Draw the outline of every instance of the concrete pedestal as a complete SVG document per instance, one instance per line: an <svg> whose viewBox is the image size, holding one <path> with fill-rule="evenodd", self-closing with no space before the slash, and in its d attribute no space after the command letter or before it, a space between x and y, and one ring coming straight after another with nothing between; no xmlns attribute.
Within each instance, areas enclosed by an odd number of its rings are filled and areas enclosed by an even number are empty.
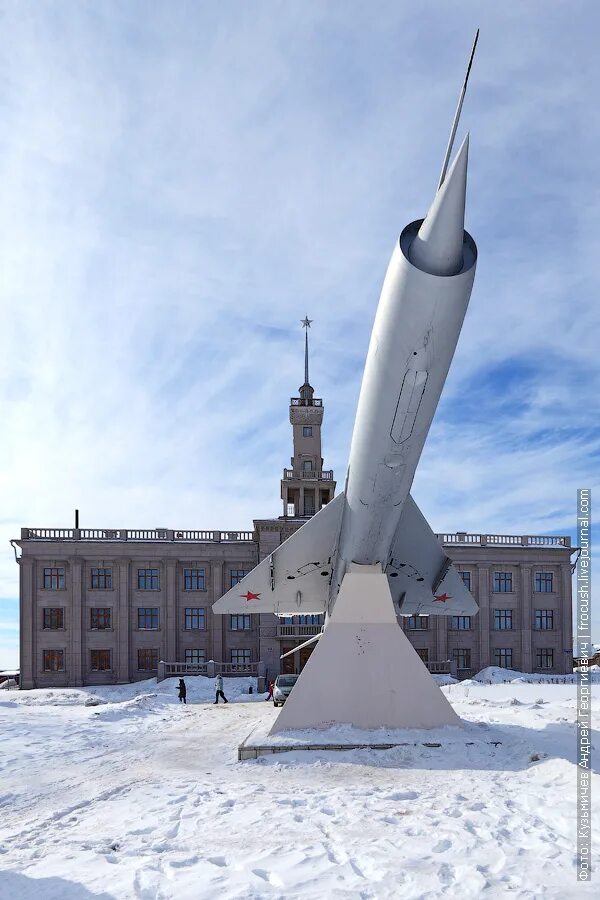
<svg viewBox="0 0 600 900"><path fill-rule="evenodd" d="M272 728L270 735L289 729L318 728L345 722L361 729L394 728L434 728L460 724L460 720L424 665L397 622L387 578L379 566L362 566L352 564L345 576L330 621Z"/></svg>

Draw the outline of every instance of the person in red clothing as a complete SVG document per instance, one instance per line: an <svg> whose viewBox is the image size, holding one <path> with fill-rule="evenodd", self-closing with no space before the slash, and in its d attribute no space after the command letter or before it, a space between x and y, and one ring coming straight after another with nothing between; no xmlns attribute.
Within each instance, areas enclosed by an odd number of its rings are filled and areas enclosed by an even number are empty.
<svg viewBox="0 0 600 900"><path fill-rule="evenodd" d="M273 698L274 681L272 679L269 683L268 688L268 694L266 698L265 699L266 701L274 699Z"/></svg>

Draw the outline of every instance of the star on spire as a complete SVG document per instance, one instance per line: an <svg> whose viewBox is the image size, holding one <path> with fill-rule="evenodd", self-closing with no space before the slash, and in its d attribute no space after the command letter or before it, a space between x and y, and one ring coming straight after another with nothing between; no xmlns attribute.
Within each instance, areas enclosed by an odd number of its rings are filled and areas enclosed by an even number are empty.
<svg viewBox="0 0 600 900"><path fill-rule="evenodd" d="M306 315L303 321L301 321L302 327L305 328L305 384L309 385L308 355L308 330L314 320L310 320Z"/></svg>

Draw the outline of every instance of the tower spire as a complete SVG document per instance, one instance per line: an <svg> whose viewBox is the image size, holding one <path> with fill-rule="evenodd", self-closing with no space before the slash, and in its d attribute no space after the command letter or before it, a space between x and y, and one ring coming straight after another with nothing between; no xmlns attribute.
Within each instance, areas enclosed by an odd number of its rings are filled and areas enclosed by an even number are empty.
<svg viewBox="0 0 600 900"><path fill-rule="evenodd" d="M314 320L310 320L306 315L305 319L301 321L302 326L305 330L305 377L304 384L309 386L309 376L308 353L308 330Z"/></svg>
<svg viewBox="0 0 600 900"><path fill-rule="evenodd" d="M334 498L336 484L333 478L333 470L323 470L321 438L321 429L324 411L322 398L314 398L314 389L309 382L308 331L314 321L305 316L300 325L305 329L304 350L304 382L299 389L299 396L290 398L289 416L293 434L293 454L290 459L291 468L285 468L281 482L281 498L283 502L283 517L288 518L302 519L313 515Z"/></svg>

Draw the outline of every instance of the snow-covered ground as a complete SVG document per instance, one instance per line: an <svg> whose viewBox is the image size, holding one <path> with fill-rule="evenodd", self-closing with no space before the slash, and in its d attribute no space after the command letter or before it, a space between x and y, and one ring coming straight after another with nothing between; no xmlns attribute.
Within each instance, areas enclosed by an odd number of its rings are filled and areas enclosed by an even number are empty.
<svg viewBox="0 0 600 900"><path fill-rule="evenodd" d="M177 703L176 680L104 688L4 691L0 694L0 900L78 900L136 898L140 900L227 900L231 898L414 898L461 897L569 898L598 895L598 885L578 885L575 876L575 779L574 684L482 683L499 677L488 670L480 680L446 685L443 689L471 731L478 730L483 740L470 746L448 741L442 748L402 747L387 751L294 752L238 763L237 746L258 723L279 713L260 696L247 694L248 678L224 681L232 703L213 706L213 684L204 678L188 678L188 705ZM600 784L595 776L595 796L600 796Z"/></svg>

